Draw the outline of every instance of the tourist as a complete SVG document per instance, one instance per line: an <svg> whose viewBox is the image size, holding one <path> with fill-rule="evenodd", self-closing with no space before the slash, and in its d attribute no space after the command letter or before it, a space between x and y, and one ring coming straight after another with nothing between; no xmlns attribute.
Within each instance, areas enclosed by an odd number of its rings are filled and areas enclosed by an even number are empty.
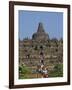
<svg viewBox="0 0 72 90"><path fill-rule="evenodd" d="M44 68L43 66L42 71L43 78L48 78L48 72L45 66Z"/></svg>

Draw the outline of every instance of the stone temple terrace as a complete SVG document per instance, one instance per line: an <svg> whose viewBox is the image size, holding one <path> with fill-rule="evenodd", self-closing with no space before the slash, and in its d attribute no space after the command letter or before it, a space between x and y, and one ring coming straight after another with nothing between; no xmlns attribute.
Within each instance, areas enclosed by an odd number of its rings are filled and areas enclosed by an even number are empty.
<svg viewBox="0 0 72 90"><path fill-rule="evenodd" d="M36 32L32 35L32 39L26 38L22 40L19 40L19 66L22 66L23 65L30 69L32 73L35 73L37 70L38 68L38 70L41 69L41 65L44 65L42 66L47 68L46 69L48 72L49 73L54 70L54 67L59 64L62 64L63 62L63 42L62 37L59 41L57 38L50 39L49 34L45 32L44 27L41 21L38 26L37 32ZM32 76L31 74L30 78L31 78L35 77L34 78L37 76ZM40 75L36 77L41 77L41 75Z"/></svg>

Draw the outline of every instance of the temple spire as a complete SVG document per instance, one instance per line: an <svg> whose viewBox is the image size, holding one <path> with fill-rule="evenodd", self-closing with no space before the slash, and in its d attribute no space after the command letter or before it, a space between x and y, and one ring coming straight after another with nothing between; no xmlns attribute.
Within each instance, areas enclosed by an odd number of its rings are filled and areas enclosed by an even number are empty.
<svg viewBox="0 0 72 90"><path fill-rule="evenodd" d="M39 33L44 32L44 28L42 22L39 22L38 28L37 32Z"/></svg>

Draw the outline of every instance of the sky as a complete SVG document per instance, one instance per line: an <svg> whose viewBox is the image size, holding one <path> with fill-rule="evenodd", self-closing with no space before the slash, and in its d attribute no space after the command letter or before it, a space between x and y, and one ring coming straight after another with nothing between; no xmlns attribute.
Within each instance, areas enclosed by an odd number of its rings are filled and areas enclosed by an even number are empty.
<svg viewBox="0 0 72 90"><path fill-rule="evenodd" d="M63 38L63 12L50 12L46 11L48 12L42 11L29 11L19 10L18 15L19 13L19 36L20 40L24 40L22 39L29 37L27 38L32 38L33 33L37 32L37 30L39 22L42 22L43 24L44 29L46 33L48 33L50 39L55 38L59 39Z"/></svg>

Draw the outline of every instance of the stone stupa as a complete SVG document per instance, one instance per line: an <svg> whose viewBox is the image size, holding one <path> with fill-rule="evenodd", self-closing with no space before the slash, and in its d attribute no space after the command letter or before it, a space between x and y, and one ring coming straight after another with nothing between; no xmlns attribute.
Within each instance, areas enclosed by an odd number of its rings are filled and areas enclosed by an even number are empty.
<svg viewBox="0 0 72 90"><path fill-rule="evenodd" d="M45 31L42 23L40 22L38 26L37 32L32 35L32 39L35 40L48 40L49 38L49 36Z"/></svg>

